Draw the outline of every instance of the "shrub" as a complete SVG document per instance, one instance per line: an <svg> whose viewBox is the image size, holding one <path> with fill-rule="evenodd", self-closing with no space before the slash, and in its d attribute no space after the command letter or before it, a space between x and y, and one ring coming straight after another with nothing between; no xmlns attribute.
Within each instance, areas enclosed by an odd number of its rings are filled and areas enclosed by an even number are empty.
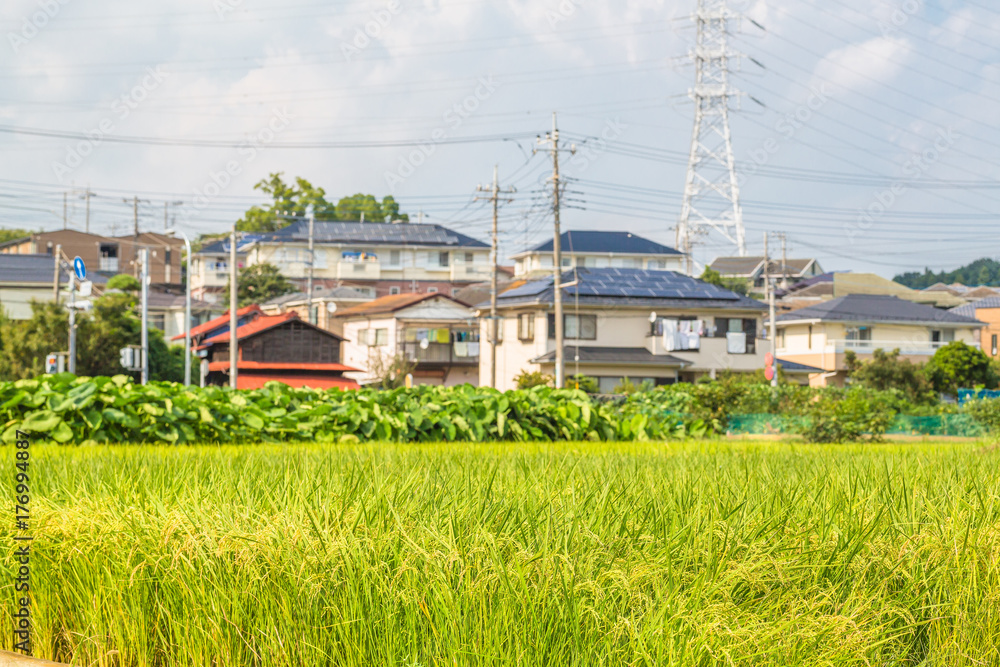
<svg viewBox="0 0 1000 667"><path fill-rule="evenodd" d="M894 397L877 394L856 386L843 392L835 391L827 391L816 395L805 410L806 418L800 432L809 442L822 443L851 442L863 439L866 435L875 441L881 440L885 433L892 424L897 414Z"/></svg>
<svg viewBox="0 0 1000 667"><path fill-rule="evenodd" d="M983 352L960 341L955 341L937 350L927 366L927 373L935 389L940 392L956 396L959 388L971 388L981 386L991 390L997 387L998 377L990 358Z"/></svg>
<svg viewBox="0 0 1000 667"><path fill-rule="evenodd" d="M536 371L532 372L524 370L514 378L518 389L529 389L540 386L553 386L554 382L553 376Z"/></svg>
<svg viewBox="0 0 1000 667"><path fill-rule="evenodd" d="M565 388L578 389L589 394L596 394L600 393L599 381L596 378L584 375L575 375L565 381Z"/></svg>

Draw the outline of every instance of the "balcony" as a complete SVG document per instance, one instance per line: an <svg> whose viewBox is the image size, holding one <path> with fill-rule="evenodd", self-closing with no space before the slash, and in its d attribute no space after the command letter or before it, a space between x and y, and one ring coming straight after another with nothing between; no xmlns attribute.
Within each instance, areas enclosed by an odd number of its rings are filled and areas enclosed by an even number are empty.
<svg viewBox="0 0 1000 667"><path fill-rule="evenodd" d="M949 344L950 340L937 342L925 340L829 340L824 351L830 353L842 354L848 350L861 354L872 354L876 348L889 352L899 348L901 355L924 356L933 356L937 350ZM980 342L972 342L969 346L980 349Z"/></svg>
<svg viewBox="0 0 1000 667"><path fill-rule="evenodd" d="M451 281L462 281L479 282L491 279L491 268L489 264L477 264L457 263L451 266Z"/></svg>
<svg viewBox="0 0 1000 667"><path fill-rule="evenodd" d="M381 263L376 261L365 261L355 262L343 261L337 264L337 278L343 280L379 280L381 277Z"/></svg>
<svg viewBox="0 0 1000 667"><path fill-rule="evenodd" d="M408 360L422 364L457 365L479 365L479 354L472 355L468 354L468 342L464 348L462 343L429 343L426 349L422 348L419 343L402 343L399 350ZM466 351L466 355L458 355L461 351Z"/></svg>

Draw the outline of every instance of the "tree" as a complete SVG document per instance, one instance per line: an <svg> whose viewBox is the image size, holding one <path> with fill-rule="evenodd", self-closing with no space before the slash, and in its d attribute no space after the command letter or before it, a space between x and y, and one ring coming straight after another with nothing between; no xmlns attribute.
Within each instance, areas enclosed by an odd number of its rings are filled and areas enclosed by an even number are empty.
<svg viewBox="0 0 1000 667"><path fill-rule="evenodd" d="M290 224L290 218L305 216L308 206L312 205L316 221L359 221L363 212L366 222L385 222L395 219L408 220L409 216L400 213L398 204L391 195L384 197L380 203L372 194L359 194L341 198L336 205L327 200L326 191L297 176L293 185L283 181L282 173L272 173L269 177L258 182L254 188L268 195L272 201L266 207L252 206L237 223L238 231L259 233L275 231Z"/></svg>
<svg viewBox="0 0 1000 667"><path fill-rule="evenodd" d="M749 283L745 280L737 278L728 278L724 277L718 272L708 267L706 267L699 279L705 282L734 292L746 296L749 292Z"/></svg>
<svg viewBox="0 0 1000 667"><path fill-rule="evenodd" d="M987 389L997 388L998 378L995 368L990 359L982 350L972 347L961 341L955 341L938 349L927 366L927 374L936 391L956 396L959 388L983 387Z"/></svg>
<svg viewBox="0 0 1000 667"><path fill-rule="evenodd" d="M957 282L968 285L976 284L994 286L1000 286L1000 262L987 258L982 258L974 261L967 265L954 270L935 273L926 268L923 272L908 272L895 276L894 281L915 289L923 289L939 282L949 284Z"/></svg>
<svg viewBox="0 0 1000 667"><path fill-rule="evenodd" d="M539 371L533 371L522 370L521 373L514 378L518 389L530 389L537 386L552 386L554 383L554 377Z"/></svg>
<svg viewBox="0 0 1000 667"><path fill-rule="evenodd" d="M913 363L907 359L900 359L900 349L895 349L890 354L881 349L875 349L870 361L861 361L853 350L846 350L845 361L850 379L860 386L879 391L895 389L903 393L908 400L914 403L930 403L934 401L933 387L927 376L923 365Z"/></svg>
<svg viewBox="0 0 1000 667"><path fill-rule="evenodd" d="M19 229L0 229L0 243L5 243L17 239L25 238L31 236L30 232Z"/></svg>
<svg viewBox="0 0 1000 667"><path fill-rule="evenodd" d="M109 279L106 285L106 290L119 290L125 292L138 292L141 288L141 284L139 280L132 275L124 274L118 274Z"/></svg>
<svg viewBox="0 0 1000 667"><path fill-rule="evenodd" d="M597 378L580 374L570 377L565 380L565 388L578 389L589 394L600 394L600 388Z"/></svg>
<svg viewBox="0 0 1000 667"><path fill-rule="evenodd" d="M241 268L238 272L238 288L237 299L239 307L262 303L276 297L295 292L297 288L284 277L276 266L266 263L261 263ZM230 287L228 283L224 291L223 303L229 304L230 294Z"/></svg>
<svg viewBox="0 0 1000 667"><path fill-rule="evenodd" d="M44 361L47 354L68 350L68 314L66 310L51 302L41 302L33 301L31 305L32 315L30 319L22 321L12 320L4 313L0 315L0 379L7 380L28 379L44 373Z"/></svg>

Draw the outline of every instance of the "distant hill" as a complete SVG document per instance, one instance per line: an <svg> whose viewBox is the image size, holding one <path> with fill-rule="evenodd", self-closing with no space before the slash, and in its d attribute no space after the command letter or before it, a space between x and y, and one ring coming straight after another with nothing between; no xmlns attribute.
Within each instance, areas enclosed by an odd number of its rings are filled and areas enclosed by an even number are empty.
<svg viewBox="0 0 1000 667"><path fill-rule="evenodd" d="M994 286L1000 286L1000 263L992 259L982 258L955 270L935 273L926 268L923 272L909 272L898 275L894 278L895 281L914 289L922 289L939 282L947 284L958 283L973 286L981 285Z"/></svg>

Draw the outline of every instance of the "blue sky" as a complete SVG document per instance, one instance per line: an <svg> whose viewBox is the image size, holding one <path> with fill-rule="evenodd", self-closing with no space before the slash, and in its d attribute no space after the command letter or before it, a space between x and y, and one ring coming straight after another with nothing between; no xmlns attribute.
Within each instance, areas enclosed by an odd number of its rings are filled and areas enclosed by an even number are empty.
<svg viewBox="0 0 1000 667"><path fill-rule="evenodd" d="M248 206L261 200L251 186L273 171L303 176L335 197L358 192L395 195L408 213L484 239L489 227L488 204L472 199L499 163L502 184L519 190L501 214L505 256L543 239L552 230L544 192L551 161L533 150L557 110L564 140L579 149L562 160L569 183L562 223L569 229L627 229L673 246L694 112L685 97L694 75L680 59L692 46L693 33L685 20L696 2L552 0L421 0L373 1L180 0L148 6L116 0L7 0L0 11L0 226L61 228L64 191L72 228L84 228L83 190L91 188L91 230L124 233L131 228L131 205L121 200L139 195L142 227L162 230L164 202L190 232L221 231ZM732 121L750 250L759 252L764 231L786 231L792 256L818 256L826 268L876 271L888 276L905 269L946 268L996 253L995 215L1000 207L997 122L1000 11L985 2L898 0L730 0L759 26L746 20L731 45L748 56L732 83L747 94ZM709 234L695 250L701 262L733 251L720 237Z"/></svg>

